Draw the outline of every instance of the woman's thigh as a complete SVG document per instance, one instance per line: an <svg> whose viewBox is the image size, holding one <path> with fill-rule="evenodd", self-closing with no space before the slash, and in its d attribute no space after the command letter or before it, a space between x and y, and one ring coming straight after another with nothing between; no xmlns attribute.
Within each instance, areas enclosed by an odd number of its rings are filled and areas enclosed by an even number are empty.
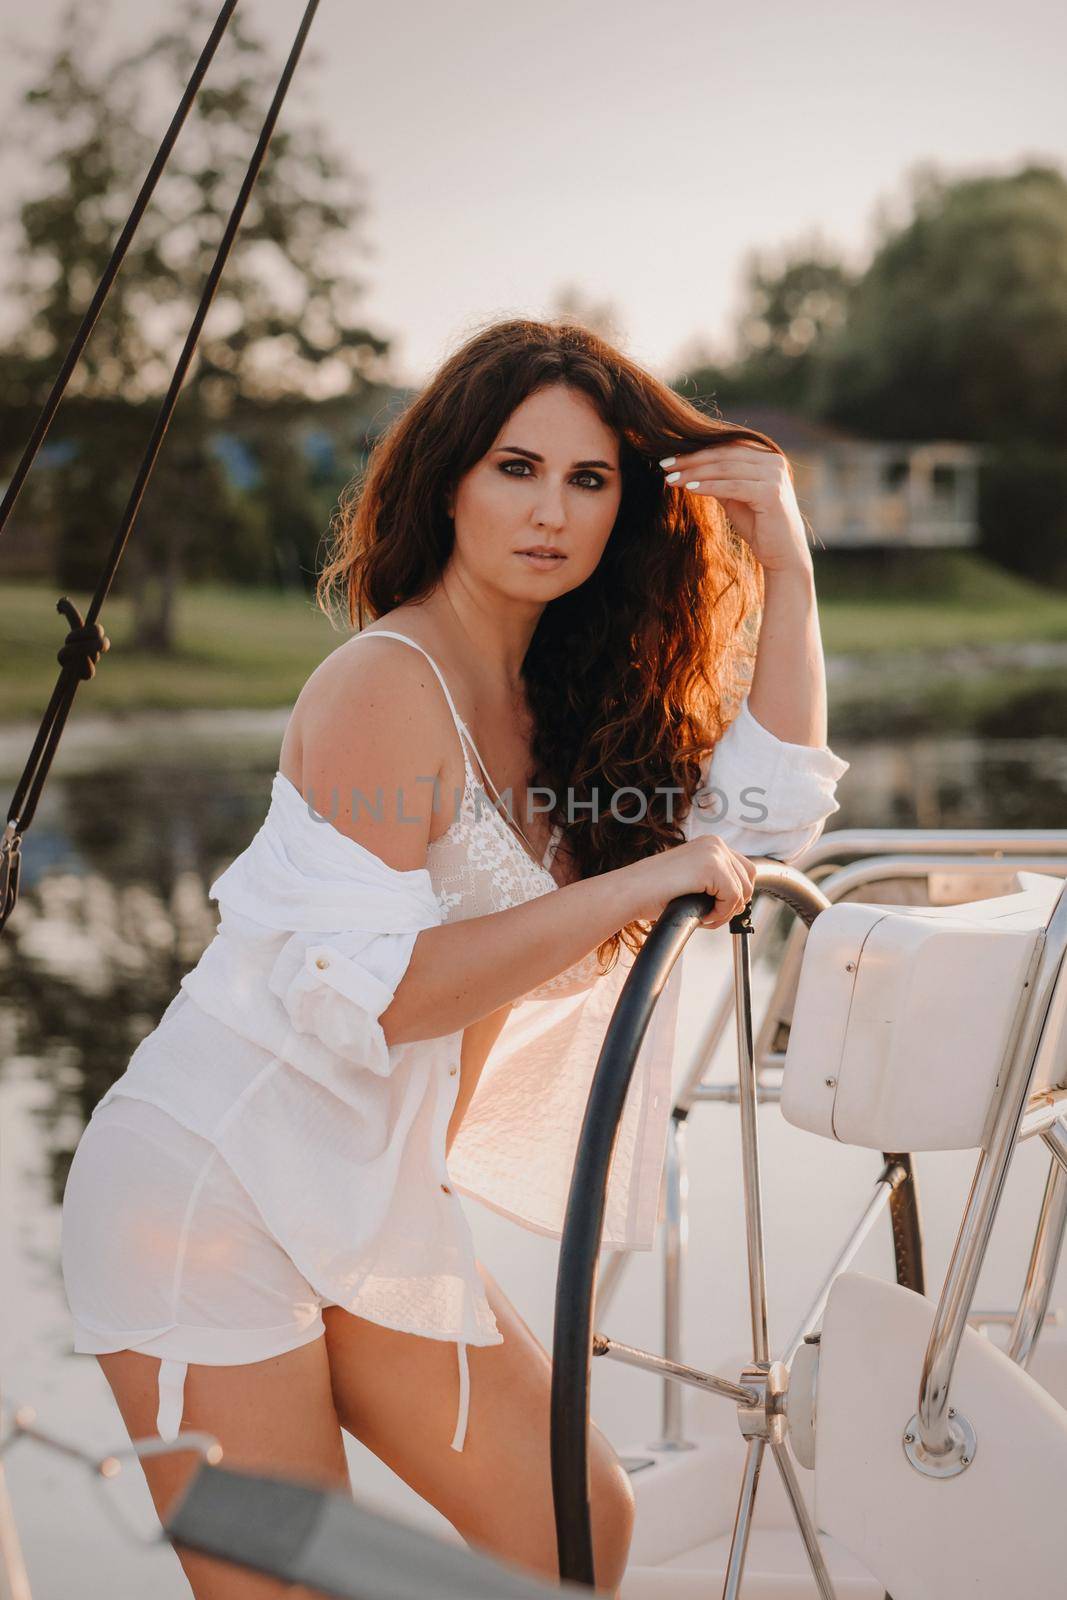
<svg viewBox="0 0 1067 1600"><path fill-rule="evenodd" d="M65 1285L77 1328L123 1348L97 1355L132 1439L157 1437L161 1415L160 1353L187 1364L175 1423L173 1392L168 1396L169 1425L213 1434L221 1444L225 1466L287 1476L342 1489L349 1487L343 1440L333 1401L317 1296L272 1235L218 1150L152 1104L120 1095L95 1114L78 1148L64 1198L63 1252ZM197 1600L268 1600L290 1587L211 1558L178 1551ZM162 1521L200 1463L193 1450L177 1450L140 1462ZM141 1347L136 1330L163 1329L151 1341L159 1353Z"/></svg>
<svg viewBox="0 0 1067 1600"><path fill-rule="evenodd" d="M550 1460L551 1358L486 1268L478 1264L503 1338L502 1344L469 1348L470 1395L467 1433L462 1453L450 1446L459 1396L459 1377L455 1343L398 1332L328 1305L323 1311L334 1399L341 1424L451 1522L467 1542L553 1578L558 1577ZM634 1501L628 1477L609 1441L593 1423L590 1428L590 1497L598 1588L613 1592L622 1578L632 1533Z"/></svg>
<svg viewBox="0 0 1067 1600"><path fill-rule="evenodd" d="M299 1479L326 1488L348 1490L349 1482L343 1440L332 1396L330 1370L323 1337L280 1355L243 1365L213 1366L189 1363L186 1379L182 1431L203 1430L215 1436L222 1445L224 1466ZM131 1439L156 1436L158 1358L136 1351L128 1350L97 1356L112 1389ZM309 1591L182 1549L177 1554L197 1600L272 1600L281 1595L304 1595ZM199 1465L199 1456L183 1451L141 1461L157 1512L162 1521Z"/></svg>

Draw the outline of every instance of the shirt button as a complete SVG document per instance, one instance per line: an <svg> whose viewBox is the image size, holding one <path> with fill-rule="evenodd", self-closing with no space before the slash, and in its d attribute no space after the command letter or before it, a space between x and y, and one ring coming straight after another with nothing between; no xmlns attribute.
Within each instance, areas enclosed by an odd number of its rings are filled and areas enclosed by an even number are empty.
<svg viewBox="0 0 1067 1600"><path fill-rule="evenodd" d="M449 1075L456 1075L458 1071L458 1067L454 1065L449 1069Z"/></svg>
<svg viewBox="0 0 1067 1600"><path fill-rule="evenodd" d="M439 1186L443 1192L447 1194L451 1194L452 1192L451 1188L447 1184L443 1183Z"/></svg>
<svg viewBox="0 0 1067 1600"><path fill-rule="evenodd" d="M323 957L318 957L315 962L316 967L323 970L328 968L329 964L328 960Z"/></svg>

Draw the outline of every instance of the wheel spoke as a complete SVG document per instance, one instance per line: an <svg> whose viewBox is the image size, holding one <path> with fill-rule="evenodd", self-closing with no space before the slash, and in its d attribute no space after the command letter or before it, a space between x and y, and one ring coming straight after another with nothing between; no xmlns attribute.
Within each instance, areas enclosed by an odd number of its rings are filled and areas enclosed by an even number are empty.
<svg viewBox="0 0 1067 1600"><path fill-rule="evenodd" d="M804 1500L785 1445L771 1438L771 1448L812 1567L813 1574L822 1600L835 1600L835 1594L818 1541L817 1533Z"/></svg>
<svg viewBox="0 0 1067 1600"><path fill-rule="evenodd" d="M906 1169L900 1163L890 1163L884 1168L875 1185L875 1191L852 1233L834 1261L814 1302L809 1306L792 1337L778 1358L784 1365L789 1366L808 1333L814 1331L823 1313L835 1280L848 1267L886 1206L890 1204L894 1188L907 1178Z"/></svg>
<svg viewBox="0 0 1067 1600"><path fill-rule="evenodd" d="M769 1347L757 1117L756 1081L752 1016L751 965L749 942L752 932L749 916L750 907L730 922L733 939L735 1010L737 1038L742 1159L750 1306L754 1361L769 1361Z"/></svg>
<svg viewBox="0 0 1067 1600"><path fill-rule="evenodd" d="M749 1441L722 1595L722 1600L738 1600L753 1517L765 1442L764 1438L751 1438Z"/></svg>

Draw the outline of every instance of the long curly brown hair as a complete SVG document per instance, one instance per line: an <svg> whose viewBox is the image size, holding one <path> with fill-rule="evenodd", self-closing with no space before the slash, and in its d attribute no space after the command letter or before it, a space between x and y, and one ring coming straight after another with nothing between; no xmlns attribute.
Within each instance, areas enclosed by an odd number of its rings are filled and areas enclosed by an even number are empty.
<svg viewBox="0 0 1067 1600"><path fill-rule="evenodd" d="M578 877L600 874L682 842L681 822L702 779L702 764L734 716L751 675L762 597L762 570L715 500L666 485L659 459L716 444L747 441L785 455L766 434L708 415L659 381L594 332L570 320L506 319L487 325L458 349L376 441L365 469L342 491L317 589L317 602L329 617L334 595L344 598L349 624L360 628L403 603L423 599L440 579L452 552L454 535L446 501L461 476L487 453L515 408L537 390L560 382L584 393L619 440L622 492L617 517L598 567L581 585L545 605L521 668L533 720L534 783L560 797L550 816L564 825ZM636 954L652 924L634 921L597 947L606 971L616 962L621 942Z"/></svg>

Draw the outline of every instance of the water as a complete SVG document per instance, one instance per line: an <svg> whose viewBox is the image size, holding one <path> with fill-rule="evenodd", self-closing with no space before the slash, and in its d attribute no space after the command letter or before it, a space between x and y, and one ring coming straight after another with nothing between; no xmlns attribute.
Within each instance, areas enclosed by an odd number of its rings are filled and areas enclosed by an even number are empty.
<svg viewBox="0 0 1067 1600"><path fill-rule="evenodd" d="M95 1360L72 1355L58 1266L58 1206L71 1153L92 1107L161 1013L214 931L217 916L206 887L253 835L265 813L286 712L245 715L148 714L105 725L86 717L72 721L25 845L20 901L0 943L0 1136L2 1140L0 1244L7 1304L0 1368L5 1397L35 1403L42 1427L102 1453L125 1440L120 1420ZM908 696L880 704L841 697L833 748L851 763L831 826L1041 828L1067 827L1067 695L1056 680L985 696L980 705L944 704L935 723L928 703ZM138 1545L104 1516L89 1472L24 1440L9 1457L7 1475L36 1596L100 1595L132 1600L150 1585L157 1600L174 1600L189 1593L172 1551ZM469 1210L479 1256L497 1274L541 1341L550 1344L556 1245L471 1204ZM821 1183L803 1207L804 1224L819 1243L811 1266L796 1241L770 1239L768 1263L780 1333L798 1311L842 1231L839 1194ZM739 1239L737 1171L725 1157L722 1112L691 1129L694 1216L716 1216ZM656 1437L659 1391L645 1375L613 1369L597 1376L593 1413L618 1446ZM348 1440L354 1487L362 1500L449 1537L453 1530L368 1453ZM611 1332L647 1348L658 1348L658 1262L652 1254L634 1262L620 1291ZM974 1160L967 1152L929 1158L925 1171L947 1208L927 1207L931 1264L943 1267ZM779 1121L767 1140L779 1155L765 1164L768 1215L794 1207L798 1165L813 1155L809 1137ZM875 1174L870 1153L834 1148L835 1169L849 1215ZM744 1327L739 1289L734 1323L722 1321L721 1297L694 1281L689 1305L728 1347ZM1032 1140L1009 1183L1005 1204L1036 1210L1044 1175ZM26 726L0 730L0 772L10 793L35 731ZM155 1525L135 1467L121 1494L145 1534ZM1025 1263L995 1252L991 1265L997 1292L1016 1292ZM864 1245L856 1269L892 1274L886 1241L880 1235ZM687 954L686 992L694 1025L707 989L693 995ZM706 959L723 975L724 934ZM692 1349L688 1358L711 1363L714 1351ZM63 1538L56 1538L58 1504L63 1504Z"/></svg>

